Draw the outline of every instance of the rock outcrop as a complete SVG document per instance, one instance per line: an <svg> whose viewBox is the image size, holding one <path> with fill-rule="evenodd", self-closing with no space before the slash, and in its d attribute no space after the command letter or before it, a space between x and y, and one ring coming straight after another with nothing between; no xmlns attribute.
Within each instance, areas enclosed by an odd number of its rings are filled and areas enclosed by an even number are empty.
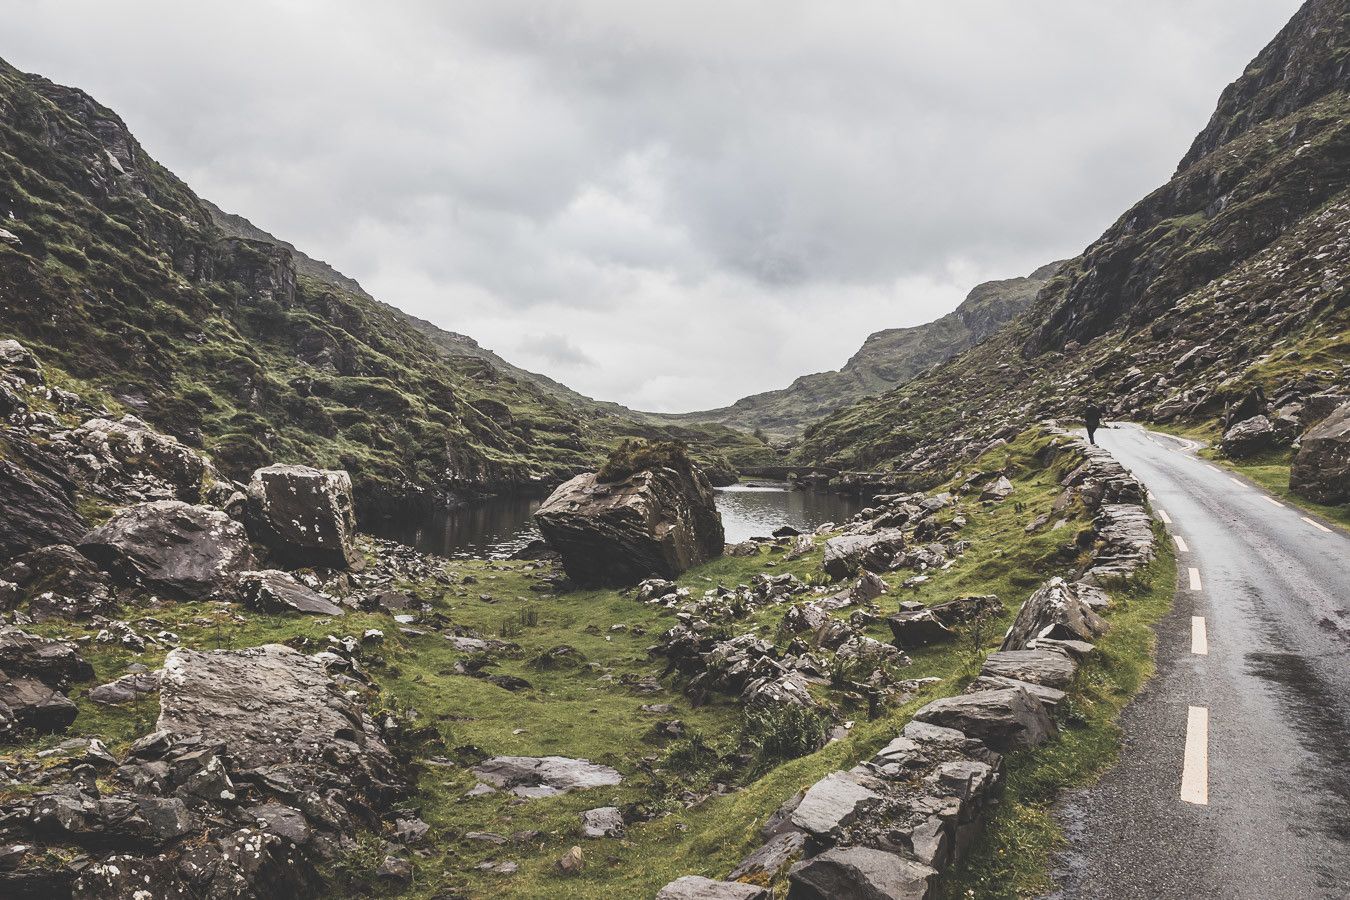
<svg viewBox="0 0 1350 900"><path fill-rule="evenodd" d="M637 472L615 483L601 482L595 473L582 474L561 485L534 514L545 539L561 555L564 568L571 580L581 585L628 585L653 577L671 579L693 566L721 555L724 545L724 532L711 484L696 466L683 472L664 467Z"/></svg>
<svg viewBox="0 0 1350 900"><path fill-rule="evenodd" d="M114 576L179 598L200 599L224 589L233 575L252 566L253 558L244 527L221 511L172 499L139 504L125 509L80 540L79 550Z"/></svg>
<svg viewBox="0 0 1350 900"><path fill-rule="evenodd" d="M252 533L281 561L292 566L319 566L342 569L361 569L364 561L354 542L357 524L350 477L342 470L321 470L305 466L273 465L255 471L248 485L248 520Z"/></svg>
<svg viewBox="0 0 1350 900"><path fill-rule="evenodd" d="M1290 487L1296 494L1318 503L1337 504L1350 502L1350 403L1344 403L1304 434L1291 468Z"/></svg>

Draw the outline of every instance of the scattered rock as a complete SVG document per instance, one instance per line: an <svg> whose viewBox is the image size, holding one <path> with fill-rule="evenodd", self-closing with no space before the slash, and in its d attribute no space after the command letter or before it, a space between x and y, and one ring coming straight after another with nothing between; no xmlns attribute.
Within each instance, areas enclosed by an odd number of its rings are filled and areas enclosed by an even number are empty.
<svg viewBox="0 0 1350 900"><path fill-rule="evenodd" d="M132 673L93 688L85 695L92 701L107 705L116 705L132 702L159 690L159 676L153 673Z"/></svg>
<svg viewBox="0 0 1350 900"><path fill-rule="evenodd" d="M827 575L837 581L853 577L862 569L872 572L881 572L889 569L895 555L904 548L904 535L900 529L888 529L876 533L859 535L844 535L828 539L825 545L823 567Z"/></svg>
<svg viewBox="0 0 1350 900"><path fill-rule="evenodd" d="M989 501L996 502L1005 499L1014 492L1014 487L1007 477L1001 475L984 488L978 498L982 501Z"/></svg>
<svg viewBox="0 0 1350 900"><path fill-rule="evenodd" d="M1001 677L1065 690L1073 679L1077 666L1067 654L1047 649L1018 650L998 651L987 657L981 671L982 675Z"/></svg>

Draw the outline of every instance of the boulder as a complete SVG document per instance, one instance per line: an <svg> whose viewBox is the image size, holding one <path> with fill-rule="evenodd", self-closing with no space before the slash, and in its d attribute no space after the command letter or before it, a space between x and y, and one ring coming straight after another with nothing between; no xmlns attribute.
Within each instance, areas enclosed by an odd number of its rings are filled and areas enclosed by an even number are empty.
<svg viewBox="0 0 1350 900"><path fill-rule="evenodd" d="M754 885L730 881L721 881L693 875L679 878L665 885L656 896L656 900L771 900L773 894L771 890Z"/></svg>
<svg viewBox="0 0 1350 900"><path fill-rule="evenodd" d="M159 677L156 673L140 672L123 675L113 681L92 688L86 695L89 700L106 705L116 705L132 702L159 690Z"/></svg>
<svg viewBox="0 0 1350 900"><path fill-rule="evenodd" d="M1055 734L1055 726L1041 702L1021 688L1008 688L938 699L919 709L913 716L916 720L953 729L980 740L993 749L1002 752L1037 747Z"/></svg>
<svg viewBox="0 0 1350 900"><path fill-rule="evenodd" d="M760 883L771 883L777 880L781 873L797 860L805 850L807 837L804 832L796 830L788 830L773 836L761 846L744 858L728 876L732 881L751 880Z"/></svg>
<svg viewBox="0 0 1350 900"><path fill-rule="evenodd" d="M248 485L248 523L255 538L268 547L279 561L292 566L313 566L360 570L364 559L354 543L357 525L350 476L343 470L325 470L293 465L273 465L255 471Z"/></svg>
<svg viewBox="0 0 1350 900"><path fill-rule="evenodd" d="M1253 456L1275 445L1277 435L1275 427L1266 415L1257 415L1236 423L1225 432L1220 443L1221 450L1230 458L1243 458Z"/></svg>
<svg viewBox="0 0 1350 900"><path fill-rule="evenodd" d="M0 340L0 371L12 372L31 384L40 385L44 383L41 366L35 355L18 341L11 339Z"/></svg>
<svg viewBox="0 0 1350 900"><path fill-rule="evenodd" d="M788 900L837 900L842 897L854 900L923 900L927 897L931 881L937 874L933 868L890 852L858 846L832 849L798 863L791 869Z"/></svg>
<svg viewBox="0 0 1350 900"><path fill-rule="evenodd" d="M698 468L691 466L686 472L664 467L641 471L613 483L601 482L595 472L580 475L559 486L534 515L545 540L561 555L564 569L572 580L581 585L630 585L652 577L671 579L691 567L722 555L725 535L711 484Z"/></svg>
<svg viewBox="0 0 1350 900"><path fill-rule="evenodd" d="M943 623L931 609L920 609L900 612L887 618L896 646L906 650L910 650L936 643L954 640L957 633Z"/></svg>
<svg viewBox="0 0 1350 900"><path fill-rule="evenodd" d="M1007 678L1060 689L1068 688L1078 667L1068 654L1046 649L996 651L986 659L981 671L982 675Z"/></svg>
<svg viewBox="0 0 1350 900"><path fill-rule="evenodd" d="M0 670L0 739L12 739L17 731L30 730L41 735L63 730L73 722L79 708L60 691L34 678L10 676Z"/></svg>
<svg viewBox="0 0 1350 900"><path fill-rule="evenodd" d="M77 545L81 552L115 576L179 598L202 599L220 590L235 573L252 567L253 558L244 527L219 510L174 500L160 500L125 508L103 525L86 535Z"/></svg>
<svg viewBox="0 0 1350 900"><path fill-rule="evenodd" d="M15 626L0 626L0 669L12 676L31 677L55 687L64 687L72 682L89 680L94 674L93 667L80 655L74 644L45 638L26 632Z"/></svg>
<svg viewBox="0 0 1350 900"><path fill-rule="evenodd" d="M1003 500L1012 494L1014 490L1014 486L1006 476L1001 475L984 488L978 498L982 501L990 501L995 502Z"/></svg>
<svg viewBox="0 0 1350 900"><path fill-rule="evenodd" d="M1350 502L1350 403L1344 403L1302 436L1299 449L1293 460L1290 477L1290 489L1300 496L1318 503L1332 505Z"/></svg>
<svg viewBox="0 0 1350 900"><path fill-rule="evenodd" d="M38 622L54 619L81 619L110 612L114 604L105 574L71 545L58 544L37 549L19 557L9 566L0 572L0 578L15 585L12 598L0 599L0 608L8 606L17 607L26 602L28 615Z"/></svg>
<svg viewBox="0 0 1350 900"><path fill-rule="evenodd" d="M0 555L0 561L51 544L72 543L88 529L74 507L74 484L65 463L52 453L26 440L16 438L7 441L5 454L0 459Z"/></svg>
<svg viewBox="0 0 1350 900"><path fill-rule="evenodd" d="M622 835L624 828L624 823L622 815L618 807L608 806L584 811L581 815L583 837L592 838L614 837Z"/></svg>
<svg viewBox="0 0 1350 900"><path fill-rule="evenodd" d="M839 770L818 781L809 788L791 815L792 824L818 838L837 838L843 829L882 804L883 796L864 783L868 778Z"/></svg>
<svg viewBox="0 0 1350 900"><path fill-rule="evenodd" d="M827 540L822 564L826 574L836 581L853 577L863 570L874 572L887 571L896 555L904 548L904 535L900 529L888 529L870 534L838 536Z"/></svg>
<svg viewBox="0 0 1350 900"><path fill-rule="evenodd" d="M539 757L498 756L486 760L473 768L472 772L482 781L499 788L507 788L519 797L528 798L548 797L583 789L619 785L623 777L614 769L585 760L557 756Z"/></svg>
<svg viewBox="0 0 1350 900"><path fill-rule="evenodd" d="M277 570L246 571L239 575L236 588L243 603L257 610L270 613L293 612L315 615L338 616L344 613L343 608L300 582L287 572Z"/></svg>
<svg viewBox="0 0 1350 900"><path fill-rule="evenodd" d="M1081 586L1056 577L1049 580L1032 594L1020 609L1001 646L1003 650L1025 650L1029 642L1036 639L1074 640L1091 643L1107 630L1107 623L1090 607L1089 598L1097 596L1098 592L1090 586Z"/></svg>

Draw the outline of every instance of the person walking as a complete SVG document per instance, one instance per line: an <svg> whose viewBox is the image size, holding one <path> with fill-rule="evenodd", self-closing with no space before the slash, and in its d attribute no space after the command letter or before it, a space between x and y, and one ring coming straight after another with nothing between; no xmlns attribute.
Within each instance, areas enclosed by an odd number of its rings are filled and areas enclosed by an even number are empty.
<svg viewBox="0 0 1350 900"><path fill-rule="evenodd" d="M1090 443L1095 444L1095 432L1100 426L1105 411L1093 401L1089 401L1083 413L1083 420L1085 424Z"/></svg>

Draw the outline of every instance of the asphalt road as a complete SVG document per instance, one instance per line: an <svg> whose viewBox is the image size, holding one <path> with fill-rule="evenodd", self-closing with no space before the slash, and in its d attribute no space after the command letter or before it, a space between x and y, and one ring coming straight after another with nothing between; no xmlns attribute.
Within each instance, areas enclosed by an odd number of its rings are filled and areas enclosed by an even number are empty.
<svg viewBox="0 0 1350 900"><path fill-rule="evenodd" d="M1154 512L1179 541L1178 597L1173 611L1158 627L1158 672L1123 713L1124 746L1120 763L1095 786L1067 797L1059 809L1071 843L1056 874L1061 898L1350 898L1350 535L1275 498L1197 457L1189 443L1126 424L1098 431L1097 439L1150 490Z"/></svg>

